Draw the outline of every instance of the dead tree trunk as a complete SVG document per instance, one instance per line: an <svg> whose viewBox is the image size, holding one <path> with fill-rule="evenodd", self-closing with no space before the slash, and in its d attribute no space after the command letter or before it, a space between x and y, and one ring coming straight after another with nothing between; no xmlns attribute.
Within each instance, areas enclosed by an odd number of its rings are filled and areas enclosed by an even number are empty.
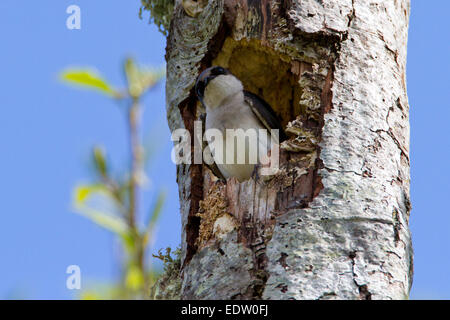
<svg viewBox="0 0 450 320"><path fill-rule="evenodd" d="M280 168L277 174L269 179L239 183L234 180L222 184L205 165L179 165L177 169L182 223L182 286L178 296L183 299L402 299L408 297L412 278L412 250L408 222L410 209L409 192L409 109L406 92L405 71L409 0L372 0L227 0L193 1L176 2L167 43L167 112L170 129L187 128L194 137L193 124L203 111L195 97L193 86L200 71L212 65L221 65L241 79L246 89L265 98L279 115L290 138L281 145Z"/></svg>

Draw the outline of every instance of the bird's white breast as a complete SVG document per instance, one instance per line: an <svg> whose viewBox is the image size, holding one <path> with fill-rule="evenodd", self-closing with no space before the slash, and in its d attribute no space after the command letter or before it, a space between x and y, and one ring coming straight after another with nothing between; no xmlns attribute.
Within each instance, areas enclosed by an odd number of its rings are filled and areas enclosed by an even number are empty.
<svg viewBox="0 0 450 320"><path fill-rule="evenodd" d="M232 139L236 141L233 143L234 149L230 148L231 144L227 144L227 129L242 129L245 131L252 129L256 131L256 134L259 134L259 129L266 129L256 117L249 106L245 102L242 91L224 100L221 105L212 109L207 107L207 114L205 128L206 130L213 129L218 129L222 134L217 142L221 143L223 152L222 157L214 151L214 158L217 166L225 178L236 177L240 182L250 178L253 172L255 164L250 162L249 145L246 145L245 139ZM259 162L262 156L266 155L270 147L270 135L267 140L257 138L256 142L258 145L257 149L257 162ZM238 154L235 150L245 150L246 154L246 162L242 164L237 163ZM227 162L226 154L234 152L234 158L232 162Z"/></svg>

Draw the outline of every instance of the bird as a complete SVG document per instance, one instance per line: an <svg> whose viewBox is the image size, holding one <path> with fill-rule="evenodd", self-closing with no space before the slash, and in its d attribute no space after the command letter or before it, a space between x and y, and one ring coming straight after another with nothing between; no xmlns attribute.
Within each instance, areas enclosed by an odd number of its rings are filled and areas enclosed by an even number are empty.
<svg viewBox="0 0 450 320"><path fill-rule="evenodd" d="M195 92L198 99L206 110L205 133L212 129L217 130L222 134L218 137L214 137L214 142L208 141L209 149L214 149L213 156L214 161L223 178L228 179L234 177L240 182L247 180L254 174L255 166L259 164L262 157L266 156L271 148L271 129L278 129L278 137L280 142L286 139L286 135L276 114L270 105L263 99L257 95L245 90L241 81L226 68L219 66L213 66L204 70L197 78L195 86ZM254 141L250 137L246 143L246 133L248 129L254 129L254 132L259 133L259 129L267 129L268 135L265 139L258 135ZM250 146L251 141L258 146L256 155ZM228 129L234 129L236 136L227 136ZM233 138L234 145L228 145L226 140ZM226 158L229 153L231 154L229 159ZM241 161L244 155L245 161ZM252 161L256 157L257 162Z"/></svg>

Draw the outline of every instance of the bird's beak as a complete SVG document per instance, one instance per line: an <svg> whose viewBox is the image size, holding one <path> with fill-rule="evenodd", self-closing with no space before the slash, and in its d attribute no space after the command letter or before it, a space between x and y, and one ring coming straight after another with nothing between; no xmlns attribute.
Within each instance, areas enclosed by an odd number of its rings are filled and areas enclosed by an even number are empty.
<svg viewBox="0 0 450 320"><path fill-rule="evenodd" d="M210 68L208 68L201 73L197 80L196 87L196 93L199 100L205 108L204 100L203 102L203 97L204 91L209 81L212 80L213 76L211 75Z"/></svg>

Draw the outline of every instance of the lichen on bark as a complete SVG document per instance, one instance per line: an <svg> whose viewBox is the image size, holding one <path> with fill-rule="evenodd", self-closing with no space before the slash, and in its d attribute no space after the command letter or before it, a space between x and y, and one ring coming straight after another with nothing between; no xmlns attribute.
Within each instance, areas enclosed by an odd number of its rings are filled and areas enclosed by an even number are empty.
<svg viewBox="0 0 450 320"><path fill-rule="evenodd" d="M149 12L150 16L150 21L154 23L158 28L160 32L167 36L170 25L172 18L175 2L175 0L141 0L141 6L139 12L139 16L141 19L144 10Z"/></svg>
<svg viewBox="0 0 450 320"><path fill-rule="evenodd" d="M164 255L160 250L159 255L153 257L158 258L163 261L164 265L163 272L155 284L151 287L149 297L156 300L180 300L181 287L182 283L180 278L181 260L181 253L179 249L175 250L174 257L172 257L170 248L167 248Z"/></svg>

